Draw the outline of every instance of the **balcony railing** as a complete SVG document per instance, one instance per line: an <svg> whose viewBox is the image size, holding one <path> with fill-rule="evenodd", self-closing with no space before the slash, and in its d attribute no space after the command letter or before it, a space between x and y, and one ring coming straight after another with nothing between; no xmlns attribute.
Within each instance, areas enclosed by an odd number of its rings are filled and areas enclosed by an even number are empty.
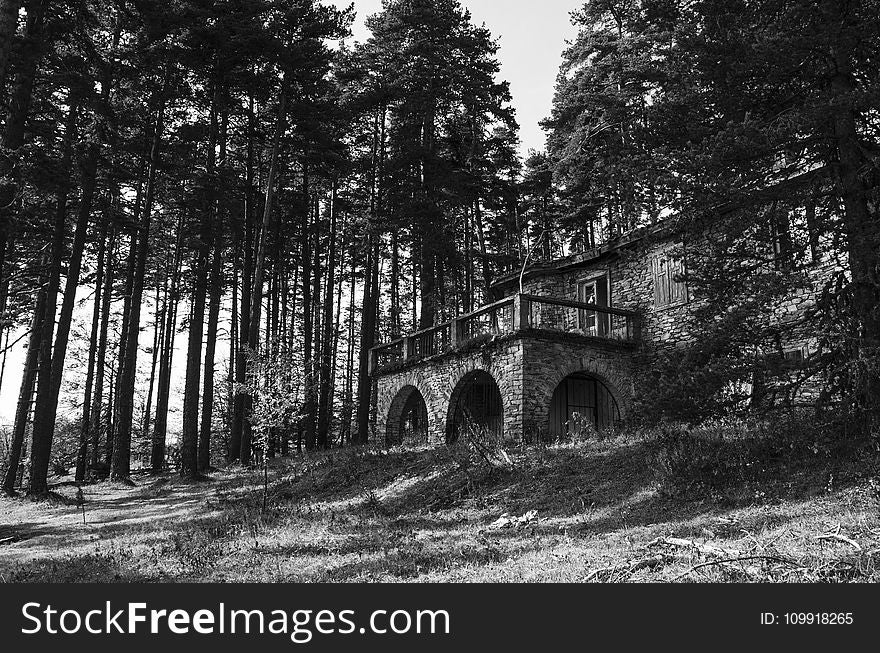
<svg viewBox="0 0 880 653"><path fill-rule="evenodd" d="M638 313L592 304L538 296L518 294L487 306L438 326L409 335L394 342L374 348L370 356L370 375L375 374L453 351L466 344L481 338L506 335L532 330L561 333L621 342L636 343L640 337L640 325Z"/></svg>
<svg viewBox="0 0 880 653"><path fill-rule="evenodd" d="M639 338L639 317L635 312L579 302L537 296L523 295L523 302L529 306L529 328L547 331L555 331L626 342L636 342Z"/></svg>

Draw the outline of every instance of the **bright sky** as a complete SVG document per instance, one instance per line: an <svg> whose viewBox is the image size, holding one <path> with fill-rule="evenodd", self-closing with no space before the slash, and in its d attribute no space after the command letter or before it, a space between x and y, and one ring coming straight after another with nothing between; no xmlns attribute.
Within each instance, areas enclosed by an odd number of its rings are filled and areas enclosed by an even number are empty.
<svg viewBox="0 0 880 653"><path fill-rule="evenodd" d="M522 152L526 153L530 149L543 149L545 141L544 135L538 123L550 114L555 82L566 40L574 37L576 32L570 21L569 13L583 5L583 0L461 0L462 5L470 10L475 24L485 23L495 38L500 40L499 58L502 65L501 77L510 82L513 102L521 128ZM353 0L357 16L354 32L354 40L363 41L370 35L364 26L364 18L381 10L381 0ZM352 4L352 0L326 0L328 4L344 7Z"/></svg>
<svg viewBox="0 0 880 653"><path fill-rule="evenodd" d="M566 40L573 38L576 33L570 22L569 13L582 5L582 0L462 0L462 4L470 10L475 24L485 23L500 44L499 58L502 65L501 77L510 82L513 101L521 131L522 151L524 155L529 149L543 149L545 140L538 123L550 113L555 81ZM0 429L12 421L18 394L26 342L22 342L8 353L0 398ZM381 10L381 0L353 0L357 16L354 31L354 40L363 41L370 35L364 26L364 18ZM176 344L175 367L180 367L186 340L182 335ZM183 372L182 367L176 375L171 394L180 394L179 382ZM352 0L323 0L340 7L348 7ZM218 351L218 374L224 374L223 352ZM152 336L152 330L142 331L141 344L145 345ZM169 417L172 432L180 415L172 413ZM147 356L141 351L141 369L146 374ZM73 333L71 348L84 345L76 342L78 333ZM91 313L82 313L88 318ZM15 333L12 340L21 334Z"/></svg>

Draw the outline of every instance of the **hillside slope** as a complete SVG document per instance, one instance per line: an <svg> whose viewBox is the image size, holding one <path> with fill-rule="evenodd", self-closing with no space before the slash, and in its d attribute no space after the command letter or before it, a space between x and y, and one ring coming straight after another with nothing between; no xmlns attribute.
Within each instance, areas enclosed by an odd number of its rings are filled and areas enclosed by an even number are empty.
<svg viewBox="0 0 880 653"><path fill-rule="evenodd" d="M359 582L682 581L880 581L880 507L869 463L818 457L808 463L775 468L770 482L738 481L718 491L702 488L671 495L658 481L650 442L615 440L510 452L510 464L490 465L464 447L383 451L344 451L273 462L266 492L261 470L230 469L214 474L209 482L188 485L173 478L136 477L136 488L107 483L85 487L85 514L75 503L76 487L57 484L52 501L4 500L0 503L0 578L5 581L144 581Z"/></svg>

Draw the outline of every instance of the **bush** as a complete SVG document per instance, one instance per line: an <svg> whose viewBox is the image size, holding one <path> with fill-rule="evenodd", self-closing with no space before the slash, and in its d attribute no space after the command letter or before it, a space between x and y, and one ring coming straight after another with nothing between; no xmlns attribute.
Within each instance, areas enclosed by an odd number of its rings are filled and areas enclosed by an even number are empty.
<svg viewBox="0 0 880 653"><path fill-rule="evenodd" d="M714 434L699 433L683 425L664 423L647 433L649 449L649 463L657 481L665 492L672 495L685 494L695 489L712 488L722 474L726 475L722 447L723 441Z"/></svg>
<svg viewBox="0 0 880 653"><path fill-rule="evenodd" d="M650 467L663 492L673 496L686 495L697 491L716 498L726 495L731 490L753 484L763 487L786 480L784 469L803 462L832 463L839 460L850 459L869 448L870 443L864 437L856 437L833 421L818 420L812 412L782 414L758 419L725 418L709 421L697 426L666 422L640 432L648 447Z"/></svg>
<svg viewBox="0 0 880 653"><path fill-rule="evenodd" d="M56 458L51 461L52 474L56 476L66 476L69 472L69 468L65 462L65 461Z"/></svg>
<svg viewBox="0 0 880 653"><path fill-rule="evenodd" d="M454 442L450 443L449 448L455 461L466 471L472 467L487 467L491 469L509 469L513 467L511 459L503 445L503 435L495 433L491 430L477 425L471 422L467 422L459 428L459 436Z"/></svg>

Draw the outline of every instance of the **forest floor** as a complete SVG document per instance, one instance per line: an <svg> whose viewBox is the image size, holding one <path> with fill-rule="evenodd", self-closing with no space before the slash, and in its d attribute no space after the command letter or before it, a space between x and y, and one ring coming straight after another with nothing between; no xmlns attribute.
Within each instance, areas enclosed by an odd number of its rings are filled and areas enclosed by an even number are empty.
<svg viewBox="0 0 880 653"><path fill-rule="evenodd" d="M655 479L647 443L623 439L510 451L511 466L494 467L452 448L346 451L273 461L265 488L262 471L233 468L213 473L207 482L186 483L174 477L134 476L135 487L106 482L84 487L84 513L75 503L76 487L59 478L49 500L0 499L0 580L10 582L49 581L133 582L196 581L295 582L535 582L708 581L867 582L880 581L880 504L874 460L817 458L806 464L785 464L759 485L744 481L719 491L669 495Z"/></svg>

